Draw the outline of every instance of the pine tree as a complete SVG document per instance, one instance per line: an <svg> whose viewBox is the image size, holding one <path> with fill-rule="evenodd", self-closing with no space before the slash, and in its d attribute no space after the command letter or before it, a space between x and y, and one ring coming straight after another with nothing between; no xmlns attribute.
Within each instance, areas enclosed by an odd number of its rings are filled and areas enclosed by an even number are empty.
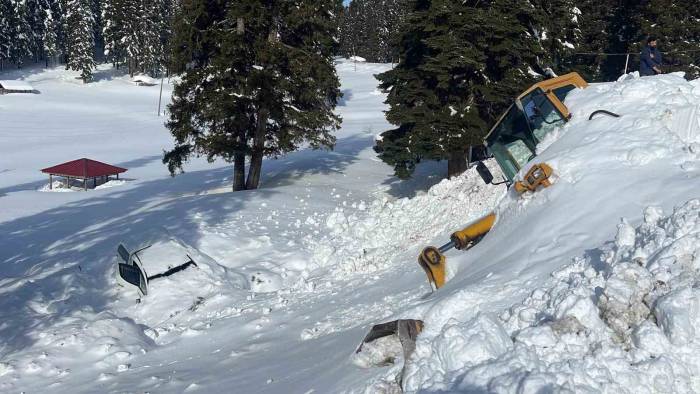
<svg viewBox="0 0 700 394"><path fill-rule="evenodd" d="M610 5L607 10L608 16L608 26L609 36L605 50L608 53L625 53L634 52L636 44L640 37L639 17L641 1L637 0L619 0ZM605 60L602 65L602 75L605 81L614 81L624 72L626 60L626 56L606 56Z"/></svg>
<svg viewBox="0 0 700 394"><path fill-rule="evenodd" d="M14 63L19 68L21 68L25 60L32 55L31 46L31 40L32 32L28 22L27 14L28 14L26 3L20 0L12 0L11 25L11 36L9 56L10 61Z"/></svg>
<svg viewBox="0 0 700 394"><path fill-rule="evenodd" d="M663 72L682 71L686 72L688 78L694 79L700 77L700 6L695 2L683 2L667 0L650 0L641 7L639 18L640 33L638 43L633 47L640 51L646 37L650 34L659 38L661 50L667 54L663 57L664 63Z"/></svg>
<svg viewBox="0 0 700 394"><path fill-rule="evenodd" d="M94 54L94 42L93 19L91 7L91 2L88 0L67 0L67 6L66 21L67 53L68 59L67 68L81 72L81 78L85 84L92 79L92 71L95 67Z"/></svg>
<svg viewBox="0 0 700 394"><path fill-rule="evenodd" d="M581 32L579 25L580 10L575 5L574 0L531 0L534 8L527 17L530 32L536 37L540 45L541 51L540 67L544 68L551 67L555 73L561 73L569 70L575 49L580 46Z"/></svg>
<svg viewBox="0 0 700 394"><path fill-rule="evenodd" d="M48 0L49 9L55 22L56 45L58 53L58 61L60 62L62 57L64 62L65 61L67 50L67 41L65 31L66 19L65 6L66 0Z"/></svg>
<svg viewBox="0 0 700 394"><path fill-rule="evenodd" d="M124 62L124 52L122 44L122 39L124 35L124 14L123 6L124 0L104 0L102 3L101 16L102 14L102 33L104 40L104 53L106 60L110 62L117 68Z"/></svg>
<svg viewBox="0 0 700 394"><path fill-rule="evenodd" d="M574 54L571 61L572 65L572 69L578 72L588 81L604 81L603 70L603 66L608 58L603 54L608 46L608 43L611 38L608 20L612 5L604 3L598 0L583 0L578 2L577 8L580 12L577 16L578 25L580 29L580 38L578 47L576 52L583 53L579 55Z"/></svg>
<svg viewBox="0 0 700 394"><path fill-rule="evenodd" d="M54 19L50 8L45 10L44 26L43 30L44 34L42 38L43 50L45 57L47 66L56 59L59 53L57 30L57 23Z"/></svg>
<svg viewBox="0 0 700 394"><path fill-rule="evenodd" d="M397 45L400 28L409 7L407 0L354 0L341 12L340 33L340 53L347 57L355 55L365 58L372 62L390 62L397 56Z"/></svg>
<svg viewBox="0 0 700 394"><path fill-rule="evenodd" d="M10 57L10 46L12 39L12 20L11 16L13 15L12 10L13 10L11 0L0 0L0 70L3 68L4 64Z"/></svg>
<svg viewBox="0 0 700 394"><path fill-rule="evenodd" d="M176 69L185 71L173 94L173 102L169 107L171 115L167 125L175 137L176 146L163 157L171 172L177 171L191 155L203 155L210 159L218 157L234 163L234 190L255 189L259 184L263 157L280 155L298 149L300 144L306 143L313 148L331 147L335 141L330 132L338 128L340 119L332 112L340 95L338 79L332 62L340 1L332 0L315 1L305 0L286 1L252 0L229 3L222 1L185 0L175 25L173 62ZM245 174L245 156L251 157L247 178Z"/></svg>
<svg viewBox="0 0 700 394"><path fill-rule="evenodd" d="M137 66L140 71L147 73L153 76L159 75L161 70L163 55L163 48L161 45L161 40L162 24L164 23L160 0L142 0L141 16L138 33L140 46L140 58Z"/></svg>
<svg viewBox="0 0 700 394"><path fill-rule="evenodd" d="M388 93L387 104L391 105L386 118L398 128L385 132L375 148L382 160L393 166L398 177L405 178L411 175L417 163L423 160L448 160L448 176L459 174L466 169L466 157L469 146L481 144L490 124L512 101L513 96L532 81L526 69L536 61L537 44L519 18L526 18L527 14L513 11L524 9L518 1L501 0L489 2L464 3L447 0L417 0L406 22L400 46L400 61L396 68L378 76L381 82L380 87Z"/></svg>

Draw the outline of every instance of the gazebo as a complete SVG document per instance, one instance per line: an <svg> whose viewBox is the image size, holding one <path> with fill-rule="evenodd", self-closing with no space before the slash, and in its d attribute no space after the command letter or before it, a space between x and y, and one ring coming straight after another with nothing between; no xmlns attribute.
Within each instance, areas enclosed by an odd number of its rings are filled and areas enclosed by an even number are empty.
<svg viewBox="0 0 700 394"><path fill-rule="evenodd" d="M103 177L107 181L111 175L116 175L116 178L119 179L119 174L127 171L127 169L111 165L94 160L84 158L60 164L55 166L42 169L41 172L49 174L49 181L50 189L52 189L53 176L60 176L69 179L82 179L85 191L87 189L87 180L92 179L96 187L98 178Z"/></svg>

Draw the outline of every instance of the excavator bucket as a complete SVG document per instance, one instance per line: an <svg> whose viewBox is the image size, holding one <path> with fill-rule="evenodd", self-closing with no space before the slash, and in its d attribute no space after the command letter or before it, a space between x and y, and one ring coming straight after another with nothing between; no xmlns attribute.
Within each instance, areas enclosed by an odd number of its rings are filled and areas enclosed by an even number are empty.
<svg viewBox="0 0 700 394"><path fill-rule="evenodd" d="M425 272L432 290L436 290L443 286L446 280L446 259L439 249L435 247L429 246L424 249L419 256L418 260L419 264Z"/></svg>
<svg viewBox="0 0 700 394"><path fill-rule="evenodd" d="M467 250L478 244L481 240L492 228L496 218L495 213L491 213L468 225L463 229L452 234L450 242L438 248L431 246L425 248L418 257L419 264L425 272L432 290L437 290L445 284L446 278L446 258L444 253L453 248L460 250Z"/></svg>
<svg viewBox="0 0 700 394"><path fill-rule="evenodd" d="M404 364L401 372L397 377L397 383L401 386L406 362L414 352L416 339L418 335L423 329L423 322L420 320L406 319L401 319L379 324L373 326L355 351L353 362L357 365L365 368L383 366L395 364L397 359L403 358Z"/></svg>

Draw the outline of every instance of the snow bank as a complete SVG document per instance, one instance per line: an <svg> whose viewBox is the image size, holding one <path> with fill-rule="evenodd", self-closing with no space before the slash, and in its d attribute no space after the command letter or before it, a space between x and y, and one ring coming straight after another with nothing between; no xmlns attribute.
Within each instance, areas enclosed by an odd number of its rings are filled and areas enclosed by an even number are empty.
<svg viewBox="0 0 700 394"><path fill-rule="evenodd" d="M522 197L510 191L496 209L498 222L479 247L460 257L449 260L460 272L428 303L416 307L410 317L424 319L426 327L407 366L404 387L408 391L466 391L502 393L619 391L627 393L700 391L700 356L700 292L695 288L700 279L696 256L700 255L700 200L687 200L698 195L694 188L700 158L696 139L700 132L697 113L690 109L700 106L699 81L687 82L678 74L647 78L630 75L614 83L591 85L588 89L573 92L566 100L575 117L538 147L539 157L532 162L548 162L555 170L554 186ZM621 118L601 117L588 121L588 115L599 108L617 112ZM397 370L393 369L368 388L385 387ZM678 206L668 218L662 212L670 206ZM616 234L609 231L617 220ZM518 294L529 293L524 300Z"/></svg>
<svg viewBox="0 0 700 394"><path fill-rule="evenodd" d="M394 256L404 253L408 249L415 249L414 255L417 256L419 247L424 247L436 237L442 234L444 240L448 240L451 232L488 213L505 192L504 186L485 185L476 170L472 168L460 176L450 180L444 180L430 189L427 193L411 198L403 198L391 201L386 197L375 200L368 204L362 201L349 212L339 207L325 219L326 234L319 240L314 240L315 253L312 260L320 267L330 267L336 276L343 276L349 273L366 273L378 271L395 265ZM488 161L488 165L496 177L501 174L495 162Z"/></svg>
<svg viewBox="0 0 700 394"><path fill-rule="evenodd" d="M417 344L416 359L407 369L406 390L410 392L421 390L472 390L499 393L554 391L577 392L596 392L613 390L626 393L663 392L698 392L700 383L695 377L700 371L700 294L695 287L700 280L700 200L692 200L677 208L669 217L661 218L659 208L646 209L643 224L634 229L623 221L616 238L597 250L600 260L589 256L578 258L559 269L545 285L533 291L527 299L511 307L496 318L480 315L464 324L456 321L446 324L437 335L421 337Z"/></svg>

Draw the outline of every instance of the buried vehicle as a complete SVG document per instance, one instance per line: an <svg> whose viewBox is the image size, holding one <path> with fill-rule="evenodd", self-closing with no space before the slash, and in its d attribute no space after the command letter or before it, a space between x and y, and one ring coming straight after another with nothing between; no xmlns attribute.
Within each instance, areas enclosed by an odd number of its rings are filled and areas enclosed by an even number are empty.
<svg viewBox="0 0 700 394"><path fill-rule="evenodd" d="M117 249L117 262L116 277L118 285L128 290L133 290L137 292L139 297L169 298L176 295L187 295L191 298L198 298L194 295L203 295L210 290L221 290L225 288L238 289L249 289L250 285L244 275L219 264L212 258L172 236L161 236L132 251L124 245L120 243Z"/></svg>
<svg viewBox="0 0 700 394"><path fill-rule="evenodd" d="M154 249L149 251L154 245L153 243L131 252L122 244L120 243L117 249L117 254L121 262L118 261L117 272L117 278L118 284L124 287L132 287L138 290L140 296L144 296L148 295L148 285L150 281L169 276L184 270L189 267L197 267L197 265L189 254L185 251L180 252L179 243L174 242L170 243L162 243L156 244ZM163 271L149 277L144 267L144 262L152 262L155 264L149 264L149 270ZM178 260L187 260L181 262ZM163 267L164 263L167 268ZM157 253L158 257L154 257Z"/></svg>
<svg viewBox="0 0 700 394"><path fill-rule="evenodd" d="M549 185L553 170L547 163L536 163L517 181L516 176L537 154L536 148L551 132L571 119L571 114L563 102L568 93L578 88L584 89L589 85L577 72L564 75L537 83L519 95L491 129L484 140L488 155L492 155L502 171L504 179L498 183L493 183L494 178L484 163L479 161L476 168L485 183L513 185L517 193L534 192ZM365 337L353 356L356 364L365 367L387 365L402 356L404 363L408 362L415 348L415 342L423 327L422 320L402 319L374 325ZM449 242L440 247L427 246L419 255L418 262L425 272L432 291L436 291L446 283L446 258L444 253L452 249L468 250L476 245L492 228L496 220L496 213L490 213L462 229L453 233ZM395 380L401 388L405 365ZM402 351L396 351L399 344ZM363 358L359 354L367 352Z"/></svg>

